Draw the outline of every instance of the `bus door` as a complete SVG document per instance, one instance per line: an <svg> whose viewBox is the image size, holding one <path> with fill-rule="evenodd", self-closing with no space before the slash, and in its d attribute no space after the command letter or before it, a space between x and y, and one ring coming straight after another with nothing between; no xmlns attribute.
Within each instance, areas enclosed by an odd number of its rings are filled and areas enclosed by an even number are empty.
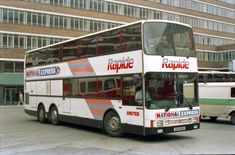
<svg viewBox="0 0 235 155"><path fill-rule="evenodd" d="M122 100L123 108L123 112L125 117L124 119L126 124L134 125L143 126L143 108L142 89L141 91L142 85L142 81L141 74L131 74L133 75L124 76L123 79L123 102Z"/></svg>

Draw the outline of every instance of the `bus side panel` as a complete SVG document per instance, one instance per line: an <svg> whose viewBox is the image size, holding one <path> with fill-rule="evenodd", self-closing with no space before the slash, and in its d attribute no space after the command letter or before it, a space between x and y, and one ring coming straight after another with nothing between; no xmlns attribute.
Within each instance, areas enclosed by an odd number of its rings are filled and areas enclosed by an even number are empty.
<svg viewBox="0 0 235 155"><path fill-rule="evenodd" d="M65 113L64 105L64 101L62 104L61 114L65 117L66 117L70 116L75 117L81 121L76 123L80 124L84 124L88 125L87 122L88 120L92 120L101 122L101 125L106 113L109 110L113 110L117 112L119 116L121 121L124 126L133 127L130 131L128 131L133 133L137 126L143 129L143 109L137 109L136 107L132 106L122 106L122 101L118 100L114 100L94 99L88 99L72 98L70 99L71 103L71 110L69 113L68 108L66 112Z"/></svg>
<svg viewBox="0 0 235 155"><path fill-rule="evenodd" d="M50 89L50 94L53 96L63 96L63 80L52 80L50 83L50 88L47 89Z"/></svg>
<svg viewBox="0 0 235 155"><path fill-rule="evenodd" d="M26 103L25 108L27 108L28 110L35 109L33 110L37 109L37 100L35 96L31 96L31 95L35 95L37 90L36 91L37 83L35 82L26 82L25 85L26 89L25 87L25 93L27 93L29 97L28 98L28 106Z"/></svg>
<svg viewBox="0 0 235 155"><path fill-rule="evenodd" d="M123 123L131 125L142 126L143 128L143 107L139 106L122 106L122 112L123 110L122 114L123 113L121 117L122 117Z"/></svg>
<svg viewBox="0 0 235 155"><path fill-rule="evenodd" d="M233 99L230 98L230 93L231 95L230 88L231 87L225 86L213 86L213 83L208 83L206 84L200 84L199 87L199 102L201 106L201 115L204 116L205 116L226 117L229 111L229 109L231 109L230 103L231 103Z"/></svg>

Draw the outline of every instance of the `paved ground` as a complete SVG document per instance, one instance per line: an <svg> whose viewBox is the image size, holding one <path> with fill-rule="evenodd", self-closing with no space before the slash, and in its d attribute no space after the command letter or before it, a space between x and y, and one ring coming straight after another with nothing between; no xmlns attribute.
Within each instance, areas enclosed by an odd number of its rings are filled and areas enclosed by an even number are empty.
<svg viewBox="0 0 235 155"><path fill-rule="evenodd" d="M199 130L177 133L160 136L150 136L146 137L131 135L127 135L121 138L112 138L100 132L100 130L76 125L66 124L55 126L48 124L42 124L37 121L36 118L29 116L25 114L22 106L0 106L0 155L59 155L69 154L74 155L80 154L85 155L95 154L102 155L134 155L157 154L235 154L235 126L231 125L227 119L221 119L214 123L213 123L208 120L201 122L201 129Z"/></svg>

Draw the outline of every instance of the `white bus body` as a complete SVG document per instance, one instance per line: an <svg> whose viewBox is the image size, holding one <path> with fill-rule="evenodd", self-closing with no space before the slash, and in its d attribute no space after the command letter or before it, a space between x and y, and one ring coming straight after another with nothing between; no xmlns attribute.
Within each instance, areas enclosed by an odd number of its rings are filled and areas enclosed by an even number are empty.
<svg viewBox="0 0 235 155"><path fill-rule="evenodd" d="M235 125L235 83L233 82L209 82L207 83L199 83L199 101L201 109L201 116L205 116L209 117L213 120L214 120L218 117L223 117L227 118L231 117L231 123Z"/></svg>
<svg viewBox="0 0 235 155"><path fill-rule="evenodd" d="M104 129L110 136L119 136L124 132L145 135L183 131L197 129L200 127L199 121L200 111L198 103L197 88L197 81L196 79L198 70L196 57L152 55L144 54L143 49L138 49L120 53L115 53L71 60L62 61L48 64L27 67L27 56L35 51L35 49L26 53L25 78L25 105L24 103L25 112L33 116L37 116L40 122L45 122L48 118L54 125L60 121L80 124ZM155 91L162 86L165 91L165 96L157 100L157 93L151 93L152 100L147 107L147 101L143 100L142 105L136 104L133 93L136 91L139 82L144 90L150 90L150 83L153 83L152 87ZM157 21L142 21L138 23L142 25L149 22L154 23L168 23L180 25L180 23L165 21ZM187 87L187 82L192 82L194 86L192 90ZM166 85L173 90L166 90ZM68 41L61 44L68 44ZM170 87L170 82L174 83ZM142 97L145 98L145 92ZM157 81L157 78L162 80ZM167 96L166 91L169 91Z"/></svg>

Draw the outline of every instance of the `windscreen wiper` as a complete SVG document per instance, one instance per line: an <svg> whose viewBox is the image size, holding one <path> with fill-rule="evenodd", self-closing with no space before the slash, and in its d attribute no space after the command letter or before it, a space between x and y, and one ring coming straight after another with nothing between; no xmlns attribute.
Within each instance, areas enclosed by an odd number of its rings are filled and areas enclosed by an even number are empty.
<svg viewBox="0 0 235 155"><path fill-rule="evenodd" d="M177 92L177 98L180 96L182 96L184 100L185 100L188 105L190 110L194 108L193 107L192 105L183 94L184 93L179 92L178 94ZM192 102L193 104L194 102L194 98ZM178 97L178 95L179 95L179 96Z"/></svg>
<svg viewBox="0 0 235 155"><path fill-rule="evenodd" d="M193 107L191 103L187 100L188 99L184 97L184 94L183 96L184 98L189 107L190 110L194 108ZM194 98L192 102L193 104L194 100Z"/></svg>

